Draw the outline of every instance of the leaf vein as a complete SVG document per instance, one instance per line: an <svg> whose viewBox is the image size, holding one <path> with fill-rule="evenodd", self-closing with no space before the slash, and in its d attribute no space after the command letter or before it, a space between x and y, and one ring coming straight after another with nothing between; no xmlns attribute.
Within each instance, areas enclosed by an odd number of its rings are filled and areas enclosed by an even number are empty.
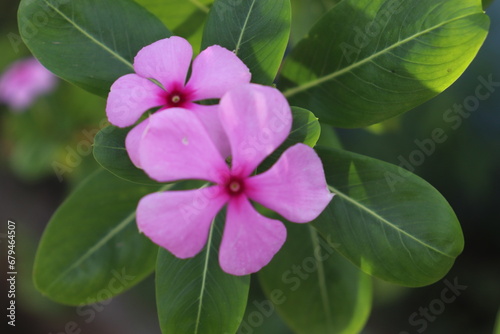
<svg viewBox="0 0 500 334"><path fill-rule="evenodd" d="M43 0L45 4L46 4L69 23L74 26L77 30L92 41L97 45L101 47L112 55L117 59L133 70L133 65L114 50L110 48L102 42L90 34L81 27L75 22L74 18L69 18L68 16L46 0Z"/></svg>

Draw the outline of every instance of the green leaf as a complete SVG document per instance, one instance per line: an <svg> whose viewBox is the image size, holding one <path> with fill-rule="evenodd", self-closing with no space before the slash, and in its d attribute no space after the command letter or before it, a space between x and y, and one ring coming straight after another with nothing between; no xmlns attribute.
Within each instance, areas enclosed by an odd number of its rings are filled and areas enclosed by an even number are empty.
<svg viewBox="0 0 500 334"><path fill-rule="evenodd" d="M163 38L171 36L170 31L152 14L131 0L22 0L18 12L19 31L26 45L45 67L62 78L93 93L106 97L111 84L122 75L133 72L132 62L134 57L141 48Z"/></svg>
<svg viewBox="0 0 500 334"><path fill-rule="evenodd" d="M321 120L335 126L351 128L371 125L405 112L439 94L453 83L464 71L476 55L486 36L489 26L489 19L483 12L480 0L424 0L418 1L386 0L345 0L330 10L313 28L306 39L301 41L286 60L280 77L281 89L292 104L312 110Z"/></svg>
<svg viewBox="0 0 500 334"><path fill-rule="evenodd" d="M292 107L292 113L293 119L292 128L289 137L285 140L283 149L285 147L287 148L297 143L303 143L313 148L316 144L319 139L321 132L321 127L317 117L313 113L308 110L302 108L296 107Z"/></svg>
<svg viewBox="0 0 500 334"><path fill-rule="evenodd" d="M320 137L321 131L320 123L313 113L304 109L296 107L292 107L292 111L293 121L291 131L287 139L259 166L259 170L266 170L274 164L280 157L285 150L298 143L303 143L311 147L315 146Z"/></svg>
<svg viewBox="0 0 500 334"><path fill-rule="evenodd" d="M123 129L112 126L108 126L100 131L94 138L93 151L94 157L101 166L113 174L125 180L141 184L159 184L147 176L143 170L136 167L131 161L125 147L125 140L126 136L130 130L130 128Z"/></svg>
<svg viewBox="0 0 500 334"><path fill-rule="evenodd" d="M202 39L204 24L209 12L210 7L214 0L134 0L140 4L156 16L168 27L172 30L175 35L186 38L191 44L196 53L198 53Z"/></svg>
<svg viewBox="0 0 500 334"><path fill-rule="evenodd" d="M419 177L397 166L346 151L331 149L317 149L324 165L327 182L335 196L327 208L313 224L322 235L335 243L335 249L367 273L386 281L402 285L415 287L431 284L442 278L449 270L463 249L464 243L462 232L456 216L447 202L439 192Z"/></svg>
<svg viewBox="0 0 500 334"><path fill-rule="evenodd" d="M500 309L497 314L495 326L493 332L493 334L500 334Z"/></svg>
<svg viewBox="0 0 500 334"><path fill-rule="evenodd" d="M276 308L282 317L294 332L300 334L320 334L329 333L356 334L361 331L370 313L371 303L371 278L363 273L327 244L310 225L288 224L287 229L288 234L286 243L270 264L261 270L258 275L261 284L269 300L260 302L262 310Z"/></svg>
<svg viewBox="0 0 500 334"><path fill-rule="evenodd" d="M57 210L45 230L36 255L34 270L34 279L36 287L44 294L58 302L72 305L89 304L112 297L134 286L153 271L158 247L138 232L135 221L135 212L138 201L146 194L158 191L160 187L139 186L119 179L105 171L100 170L84 181L66 200Z"/></svg>
<svg viewBox="0 0 500 334"><path fill-rule="evenodd" d="M275 78L283 58L290 32L291 8L289 0L275 0L271 1L261 0L236 1L232 0L216 0L211 10L205 26L202 45L202 49L215 44L222 46L230 50L234 50L235 54L248 66L252 74L252 82L271 86Z"/></svg>
<svg viewBox="0 0 500 334"><path fill-rule="evenodd" d="M206 334L235 333L243 317L246 305L249 288L250 276L234 276L221 271L218 260L218 249L221 238L224 216L219 214L211 228L207 244L204 250L194 258L188 259L179 259L163 249L159 250L156 274L156 283L157 305L162 334L183 333Z"/></svg>

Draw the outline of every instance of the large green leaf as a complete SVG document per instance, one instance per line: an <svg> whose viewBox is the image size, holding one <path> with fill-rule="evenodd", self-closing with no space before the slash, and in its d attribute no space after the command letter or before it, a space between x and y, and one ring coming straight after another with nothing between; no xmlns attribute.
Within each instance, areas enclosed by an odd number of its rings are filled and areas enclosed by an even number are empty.
<svg viewBox="0 0 500 334"><path fill-rule="evenodd" d="M250 277L229 275L221 270L218 260L218 248L221 239L224 215L220 214L212 225L206 247L202 252L192 259L178 259L163 248L159 251L156 275L156 284L157 304L161 330L164 334L177 333L210 334L235 333L243 317L245 310L248 294Z"/></svg>
<svg viewBox="0 0 500 334"><path fill-rule="evenodd" d="M230 50L234 50L235 54L248 66L252 74L252 82L268 85L273 83L281 63L287 45L290 32L291 12L290 0L248 0L244 1L226 0L216 0L210 12L204 31L202 49L214 44L220 45Z"/></svg>
<svg viewBox="0 0 500 334"><path fill-rule="evenodd" d="M323 236L335 243L335 249L341 253L367 273L390 282L407 286L421 286L430 284L442 278L449 270L463 249L464 241L459 223L452 209L440 193L419 177L399 167L374 159L341 150L329 149L317 149L322 159L328 184L336 195L327 208L313 224Z"/></svg>
<svg viewBox="0 0 500 334"><path fill-rule="evenodd" d="M158 40L171 36L169 30L153 15L132 0L21 0L18 15L19 29L23 39L28 47L44 66L62 78L98 95L107 96L111 84L119 77L133 71L132 65L133 59L141 48Z"/></svg>
<svg viewBox="0 0 500 334"><path fill-rule="evenodd" d="M34 268L34 279L36 287L43 293L57 302L74 305L95 303L100 300L107 299L128 289L139 282L153 271L157 253L157 247L138 232L135 222L135 209L140 198L149 193L160 190L156 187L140 186L117 178L106 171L100 170L91 176L74 191L59 208L51 219L44 233L37 252Z"/></svg>
<svg viewBox="0 0 500 334"><path fill-rule="evenodd" d="M379 122L411 109L443 91L459 77L474 58L487 35L489 20L483 11L480 0L427 0L413 1L391 0L345 0L330 10L313 28L307 37L299 43L285 62L280 81L282 90L292 104L312 110L322 121L341 127L361 127Z"/></svg>
<svg viewBox="0 0 500 334"><path fill-rule="evenodd" d="M259 272L258 276L268 300L260 303L262 310L276 309L294 332L298 334L356 334L360 332L369 316L371 305L371 278L363 273L332 248L318 234L315 229L310 226L295 224L288 224L287 229L288 234L286 243L269 265Z"/></svg>
<svg viewBox="0 0 500 334"><path fill-rule="evenodd" d="M94 157L99 164L108 171L121 178L133 182L143 184L159 184L147 176L143 170L136 167L131 161L125 147L125 140L126 136L130 130L130 128L123 129L112 126L108 126L100 131L94 138L93 151Z"/></svg>
<svg viewBox="0 0 500 334"><path fill-rule="evenodd" d="M201 42L203 33L203 26L210 9L210 7L214 0L134 0L156 16L168 27L172 30L175 35L186 38L192 45L195 52L199 52Z"/></svg>

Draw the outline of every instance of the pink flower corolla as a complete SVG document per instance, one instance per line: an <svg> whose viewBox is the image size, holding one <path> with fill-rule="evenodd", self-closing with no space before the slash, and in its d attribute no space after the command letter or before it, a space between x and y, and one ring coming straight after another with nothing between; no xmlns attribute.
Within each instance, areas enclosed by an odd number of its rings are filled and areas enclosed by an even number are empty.
<svg viewBox="0 0 500 334"><path fill-rule="evenodd" d="M38 97L44 94L51 92L54 88L57 81L56 77L34 58L30 57L15 62L7 68L0 78L0 101L5 103L13 110L21 111L26 109L31 106Z"/></svg>
<svg viewBox="0 0 500 334"><path fill-rule="evenodd" d="M110 123L119 127L127 127L133 125L149 109L160 107L159 111L170 108L183 108L192 111L200 120L209 131L211 137L223 155L229 154L229 147L224 133L217 118L216 106L201 105L194 102L210 99L219 99L230 89L238 85L250 82L251 75L246 65L232 52L222 47L215 45L209 47L200 53L192 63L191 76L187 79L193 54L192 47L185 39L173 36L156 42L141 49L135 57L133 66L136 73L122 76L112 85L107 101L106 112ZM127 136L125 144L128 153L132 161L137 167L141 167L138 150L142 134L148 123L147 118L131 130Z"/></svg>
<svg viewBox="0 0 500 334"><path fill-rule="evenodd" d="M225 272L235 275L244 275L256 272L268 263L285 242L287 230L281 221L265 217L256 211L250 201L256 202L278 213L291 222L304 223L315 219L325 208L333 196L328 190L321 161L313 149L303 144L297 144L287 149L273 166L262 174L252 175L259 164L282 144L290 133L292 121L291 110L284 96L274 88L250 84L235 88L222 97L219 107L218 116L229 141L231 152L231 166L228 165L200 121L193 114L177 108L152 115L140 145L140 157L143 168L150 177L160 182L168 182L189 179L205 180L213 184L204 188L192 190L159 192L148 195L140 201L137 211L138 228L155 243L166 249L179 258L190 258L199 253L206 244L210 227L217 213L227 204L226 221L219 253L220 266Z"/></svg>

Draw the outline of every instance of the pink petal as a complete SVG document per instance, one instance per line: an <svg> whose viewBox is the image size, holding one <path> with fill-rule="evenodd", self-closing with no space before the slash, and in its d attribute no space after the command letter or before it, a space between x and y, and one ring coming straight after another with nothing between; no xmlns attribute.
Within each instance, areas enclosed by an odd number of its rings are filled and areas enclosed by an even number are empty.
<svg viewBox="0 0 500 334"><path fill-rule="evenodd" d="M161 83L168 92L174 86L184 86L191 61L193 53L191 45L184 39L180 37L174 36L156 42L149 45L140 50L134 60L134 68L137 74L145 78L155 79Z"/></svg>
<svg viewBox="0 0 500 334"><path fill-rule="evenodd" d="M153 242L166 249L179 258L186 258L193 257L201 251L206 243L209 230L212 222L216 215L227 201L227 197L215 186L196 190L180 191L170 191L150 194L141 199L138 206L136 218L139 230L152 240Z"/></svg>
<svg viewBox="0 0 500 334"><path fill-rule="evenodd" d="M220 122L218 111L218 105L212 105L208 106L191 103L185 107L194 112L199 119L205 127L213 142L220 152L221 156L225 158L229 156L231 151L228 139L226 134Z"/></svg>
<svg viewBox="0 0 500 334"><path fill-rule="evenodd" d="M213 45L202 51L194 61L193 64L192 74L187 85L188 89L193 92L193 100L199 100L220 98L229 90L241 84L249 83L251 78L251 74L247 66L232 52L224 48L217 45Z"/></svg>
<svg viewBox="0 0 500 334"><path fill-rule="evenodd" d="M140 161L140 153L139 149L143 134L145 130L149 124L149 119L146 119L133 128L130 131L127 135L125 142L125 146L130 159L136 167L141 168Z"/></svg>
<svg viewBox="0 0 500 334"><path fill-rule="evenodd" d="M152 108L165 104L165 91L149 80L141 77L135 74L128 74L121 77L113 83L107 101L106 111L108 119L113 125L120 127L125 127L133 125L141 116L144 112Z"/></svg>
<svg viewBox="0 0 500 334"><path fill-rule="evenodd" d="M246 179L246 194L253 200L279 213L288 220L298 223L304 223L315 219L326 207L331 200L333 196L328 189L321 160L313 149L303 144L297 144L285 151L279 160L267 171L262 174Z"/></svg>
<svg viewBox="0 0 500 334"><path fill-rule="evenodd" d="M230 91L221 99L219 107L219 115L221 123L229 139L231 147L233 172L239 173L243 176L247 176L271 153L286 139L290 132L292 123L292 117L291 110L285 97L276 89L269 87L252 84L240 86Z"/></svg>
<svg viewBox="0 0 500 334"><path fill-rule="evenodd" d="M286 228L280 221L267 218L258 213L251 205L246 196L240 196L230 200L228 207L225 227L219 253L219 261L222 269L226 272L233 275L246 275L257 272L263 267L268 264L284 243L286 239Z"/></svg>
<svg viewBox="0 0 500 334"><path fill-rule="evenodd" d="M172 108L154 113L149 119L149 125L143 135L140 148L140 164L147 174L152 178L160 182L168 182L186 179L195 179L211 181L217 183L229 173L229 168L210 138L202 123L194 113L186 109Z"/></svg>

